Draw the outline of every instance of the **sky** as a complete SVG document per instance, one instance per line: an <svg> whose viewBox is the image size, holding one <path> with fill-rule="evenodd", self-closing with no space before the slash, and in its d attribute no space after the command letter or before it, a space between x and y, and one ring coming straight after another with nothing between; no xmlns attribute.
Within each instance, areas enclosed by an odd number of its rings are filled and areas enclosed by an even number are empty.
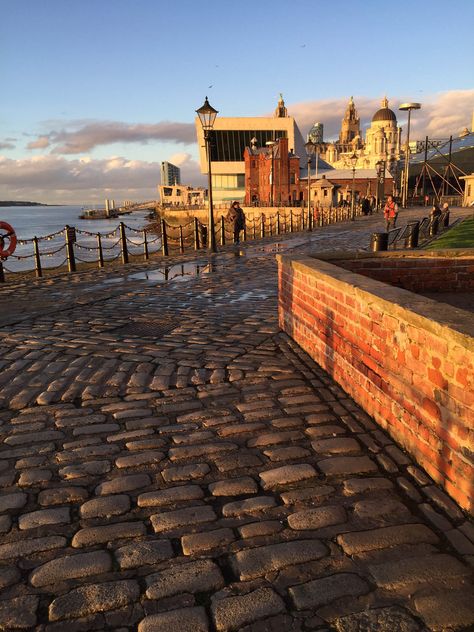
<svg viewBox="0 0 474 632"><path fill-rule="evenodd" d="M474 75L473 0L401 0L390 2L375 0L238 0L166 0L0 0L0 200L29 200L61 204L93 204L108 198L140 200L156 199L162 161L167 160L181 167L184 184L205 184L199 169L194 118L206 95L221 116L266 116L273 112L280 93L304 136L315 121L324 123L325 140L337 135L348 99L352 94L364 129L386 94L402 128L407 117L396 109L404 101L422 102L422 109L412 115L411 138L448 137L471 125L474 102Z"/></svg>

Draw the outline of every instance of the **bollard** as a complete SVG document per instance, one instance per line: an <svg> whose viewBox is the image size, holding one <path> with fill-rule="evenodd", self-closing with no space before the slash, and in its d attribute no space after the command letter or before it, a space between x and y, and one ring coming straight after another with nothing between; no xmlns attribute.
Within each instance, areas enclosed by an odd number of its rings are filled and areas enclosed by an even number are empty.
<svg viewBox="0 0 474 632"><path fill-rule="evenodd" d="M198 219L194 216L194 247L196 251L199 250L200 246L199 233Z"/></svg>
<svg viewBox="0 0 474 632"><path fill-rule="evenodd" d="M73 243L71 228L67 225L65 228L66 247L68 267L68 272L75 272L76 270L75 258L74 254ZM39 256L39 249L35 248L35 258L37 266L37 272L37 276L41 276L41 264ZM36 258L36 252L38 256L36 260ZM39 268L39 275L38 273Z"/></svg>
<svg viewBox="0 0 474 632"><path fill-rule="evenodd" d="M149 259L148 245L147 238L147 233L146 229L144 230L143 231L143 235L144 255L144 259L145 261Z"/></svg>
<svg viewBox="0 0 474 632"><path fill-rule="evenodd" d="M166 223L164 219L162 217L161 221L162 239L162 252L163 256L168 256L168 245L166 229Z"/></svg>
<svg viewBox="0 0 474 632"><path fill-rule="evenodd" d="M291 208L290 210L290 233L294 232L293 231L294 226L293 225L293 212Z"/></svg>
<svg viewBox="0 0 474 632"><path fill-rule="evenodd" d="M407 224L407 235L405 239L405 247L409 249L413 248L417 248L419 240L419 222L417 221L415 222L411 222Z"/></svg>
<svg viewBox="0 0 474 632"><path fill-rule="evenodd" d="M223 215L221 215L221 223L220 221L221 227L221 238L220 242L223 247L226 243L225 232L225 219Z"/></svg>
<svg viewBox="0 0 474 632"><path fill-rule="evenodd" d="M183 254L184 252L184 245L183 230L182 225L179 225L179 243L180 253Z"/></svg>
<svg viewBox="0 0 474 632"><path fill-rule="evenodd" d="M242 234L242 240L243 242L247 241L247 229L246 224L245 222L243 227Z"/></svg>
<svg viewBox="0 0 474 632"><path fill-rule="evenodd" d="M263 213L262 212L260 219L260 237L263 239L265 236L265 217Z"/></svg>
<svg viewBox="0 0 474 632"><path fill-rule="evenodd" d="M1 260L0 261L0 283L4 283L5 282L5 278L3 264Z"/></svg>
<svg viewBox="0 0 474 632"><path fill-rule="evenodd" d="M126 240L125 226L123 222L120 222L119 226L120 228L121 253L122 263L127 265L128 261L128 252Z"/></svg>
<svg viewBox="0 0 474 632"><path fill-rule="evenodd" d="M254 215L253 218L253 240L256 240L256 220Z"/></svg>
<svg viewBox="0 0 474 632"><path fill-rule="evenodd" d="M42 277L42 269L40 256L38 238L35 236L33 239L34 250L35 264L35 269L36 277Z"/></svg>
<svg viewBox="0 0 474 632"><path fill-rule="evenodd" d="M100 233L97 233L97 244L99 260L98 259L99 268L103 268L104 266L103 250L102 247L101 237Z"/></svg>
<svg viewBox="0 0 474 632"><path fill-rule="evenodd" d="M280 223L280 216L279 211L277 211L276 224L276 231L277 235L280 235L281 230ZM270 228L271 226L271 219L270 221Z"/></svg>
<svg viewBox="0 0 474 632"><path fill-rule="evenodd" d="M371 252L388 251L388 237L389 237L388 233L372 233L371 237L370 248Z"/></svg>

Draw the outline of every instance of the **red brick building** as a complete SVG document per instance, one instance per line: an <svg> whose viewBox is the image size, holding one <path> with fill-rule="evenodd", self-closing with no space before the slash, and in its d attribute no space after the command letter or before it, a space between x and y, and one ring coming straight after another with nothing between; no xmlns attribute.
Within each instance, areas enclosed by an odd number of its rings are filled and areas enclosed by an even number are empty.
<svg viewBox="0 0 474 632"><path fill-rule="evenodd" d="M299 157L288 150L288 138L278 138L273 145L258 148L253 142L251 147L246 147L244 152L245 172L245 205L268 205L273 206L295 204L300 200L300 185L299 181L300 161Z"/></svg>

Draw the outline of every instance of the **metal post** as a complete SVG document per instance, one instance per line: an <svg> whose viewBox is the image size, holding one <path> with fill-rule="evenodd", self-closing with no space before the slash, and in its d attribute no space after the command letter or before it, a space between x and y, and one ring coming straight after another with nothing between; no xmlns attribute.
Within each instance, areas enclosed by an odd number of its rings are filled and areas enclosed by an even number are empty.
<svg viewBox="0 0 474 632"><path fill-rule="evenodd" d="M290 233L294 232L293 231L293 212L291 208L290 210Z"/></svg>
<svg viewBox="0 0 474 632"><path fill-rule="evenodd" d="M119 225L120 229L121 251L122 262L123 264L127 264L129 260L128 257L128 250L126 240L125 224L121 221Z"/></svg>
<svg viewBox="0 0 474 632"><path fill-rule="evenodd" d="M260 223L260 235L262 239L265 237L265 218L263 213L261 214Z"/></svg>
<svg viewBox="0 0 474 632"><path fill-rule="evenodd" d="M280 221L280 216L279 211L278 209L276 216L276 231L277 235L280 235L281 230ZM271 220L270 222L270 229L271 227Z"/></svg>
<svg viewBox="0 0 474 632"><path fill-rule="evenodd" d="M179 243L180 253L183 254L184 252L184 247L183 230L182 225L179 225Z"/></svg>
<svg viewBox="0 0 474 632"><path fill-rule="evenodd" d="M195 216L194 219L194 247L196 251L199 250L200 246L199 231L199 227L198 220Z"/></svg>
<svg viewBox="0 0 474 632"><path fill-rule="evenodd" d="M213 207L212 186L211 163L211 131L205 131L205 138L207 151L208 165L208 200L209 204L208 223L208 247L211 252L217 252L216 243L214 225Z"/></svg>
<svg viewBox="0 0 474 632"><path fill-rule="evenodd" d="M168 256L169 252L168 251L168 245L166 229L166 223L164 219L162 217L161 221L162 239L162 252L163 256Z"/></svg>
<svg viewBox="0 0 474 632"><path fill-rule="evenodd" d="M407 235L405 241L405 247L410 249L413 248L417 248L419 240L419 221L414 221L416 222L411 222L407 224Z"/></svg>
<svg viewBox="0 0 474 632"><path fill-rule="evenodd" d="M34 250L35 264L35 272L37 277L42 277L42 268L41 264L39 247L38 238L35 236L33 239Z"/></svg>
<svg viewBox="0 0 474 632"><path fill-rule="evenodd" d="M146 229L144 230L143 231L143 237L144 255L144 259L145 261L149 259L148 245L147 238L147 233Z"/></svg>
<svg viewBox="0 0 474 632"><path fill-rule="evenodd" d="M0 262L0 283L4 283L5 282L5 278L3 265L1 259Z"/></svg>
<svg viewBox="0 0 474 632"><path fill-rule="evenodd" d="M253 240L257 239L256 238L256 220L254 215L253 217Z"/></svg>
<svg viewBox="0 0 474 632"><path fill-rule="evenodd" d="M70 227L67 225L65 228L66 246L68 269L69 272L75 272L76 268L73 244L71 237ZM37 276L41 276L41 264L39 256L39 250L36 241L35 248L36 272ZM34 240L38 238L35 237Z"/></svg>
<svg viewBox="0 0 474 632"><path fill-rule="evenodd" d="M307 193L308 198L307 202L308 220L308 225L309 223L309 219L311 212L311 202L310 195L311 187L310 172L311 160L311 156L309 156L308 159L307 166L308 164L307 173L308 180ZM303 224L303 228L304 230L304 226Z"/></svg>
<svg viewBox="0 0 474 632"><path fill-rule="evenodd" d="M424 159L423 168L422 189L423 203L426 207L427 204L425 200L426 196L426 173L427 165L428 143L428 136L426 136L425 139L425 144Z"/></svg>
<svg viewBox="0 0 474 632"><path fill-rule="evenodd" d="M225 219L223 215L221 215L221 222L220 220L221 226L221 245L224 246L226 242L225 237Z"/></svg>
<svg viewBox="0 0 474 632"><path fill-rule="evenodd" d="M103 250L102 247L101 234L97 232L97 243L98 255L99 259L98 260L99 268L103 268L104 266Z"/></svg>
<svg viewBox="0 0 474 632"><path fill-rule="evenodd" d="M352 185L351 206L351 221L354 221L355 217L355 167L353 167L352 170Z"/></svg>

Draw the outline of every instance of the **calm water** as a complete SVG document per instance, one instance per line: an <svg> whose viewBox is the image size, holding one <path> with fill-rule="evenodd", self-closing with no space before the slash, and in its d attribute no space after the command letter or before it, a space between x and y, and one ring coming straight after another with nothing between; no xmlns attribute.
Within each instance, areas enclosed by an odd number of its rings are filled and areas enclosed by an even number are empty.
<svg viewBox="0 0 474 632"><path fill-rule="evenodd" d="M14 229L19 240L28 240L36 236L40 238L62 230L66 225L73 226L77 229L95 234L100 232L103 236L104 259L113 259L120 251L117 242L119 237L118 226L121 220L132 229L139 230L146 226L148 211L139 211L117 218L98 220L82 220L78 218L82 211L82 206L16 207L0 207L0 221L8 222ZM65 242L64 233L49 239L40 239L39 244L43 268L54 267L63 264L66 255L63 247ZM18 245L13 255L27 258L18 259L11 257L3 264L6 270L16 271L34 269L33 246L30 242ZM98 254L95 248L97 241L95 236L77 233L76 258L86 261L97 260ZM141 242L143 238L141 233L136 233L132 230L127 232L129 251L137 255L142 252ZM159 243L150 244L150 252L157 250Z"/></svg>

